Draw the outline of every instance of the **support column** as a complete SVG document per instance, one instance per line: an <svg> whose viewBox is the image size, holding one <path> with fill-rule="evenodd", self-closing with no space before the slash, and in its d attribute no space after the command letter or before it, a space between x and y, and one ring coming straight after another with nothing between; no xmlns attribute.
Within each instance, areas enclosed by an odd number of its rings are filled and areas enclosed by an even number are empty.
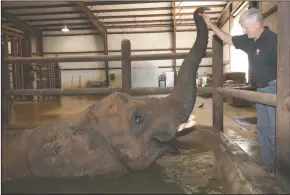
<svg viewBox="0 0 290 195"><path fill-rule="evenodd" d="M43 51L43 43L42 32L40 32L38 36L36 38L36 51L37 55L43 57L44 56Z"/></svg>
<svg viewBox="0 0 290 195"><path fill-rule="evenodd" d="M121 48L122 56L122 88L124 93L129 93L129 91L131 87L131 62L129 58L129 57L131 54L131 45L129 40L127 39L123 39L125 40L122 40Z"/></svg>
<svg viewBox="0 0 290 195"><path fill-rule="evenodd" d="M286 103L286 99L289 98L290 92L290 38L289 40L290 26L289 22L290 14L290 2L282 1L278 3L278 19L277 17L278 24L277 57L277 84L276 123L276 180L284 189L286 191L290 193L290 133L290 113L287 109Z"/></svg>
<svg viewBox="0 0 290 195"><path fill-rule="evenodd" d="M5 32L3 35L3 42L1 45L1 55L2 53L1 62L1 83L2 93L1 104L2 102L1 109L1 120L2 124L9 124L9 97L5 92L10 89L10 81L9 76L10 74L8 64L4 62L4 58L8 57L8 36Z"/></svg>
<svg viewBox="0 0 290 195"><path fill-rule="evenodd" d="M173 32L172 36L173 35L172 39L173 47L173 53L176 53L176 8L175 3L177 2L173 1L172 5L173 9ZM177 60L175 59L171 60L173 61L173 65L174 77L174 86L176 86L177 78L177 67L176 69L177 64Z"/></svg>
<svg viewBox="0 0 290 195"><path fill-rule="evenodd" d="M108 61L104 61L105 63L105 79L107 87L109 87L109 70ZM108 55L108 45L107 38L107 34L106 34L102 37L104 37L104 55Z"/></svg>
<svg viewBox="0 0 290 195"><path fill-rule="evenodd" d="M213 65L213 71L212 69L213 75L213 88L222 87L223 83L223 45L221 40L215 35L214 34L212 42L213 46L213 59L212 57ZM223 132L223 95L219 93L215 90L213 90L213 100L212 98L213 104L213 127L215 130Z"/></svg>
<svg viewBox="0 0 290 195"><path fill-rule="evenodd" d="M23 71L24 79L23 77L24 83L24 88L27 89L32 89L32 82L30 72L31 74L31 64L23 64ZM26 57L30 57L32 56L32 52L31 41L30 36L28 32L26 32L24 33L23 46L23 56ZM25 98L32 101L33 100L33 96L26 96Z"/></svg>

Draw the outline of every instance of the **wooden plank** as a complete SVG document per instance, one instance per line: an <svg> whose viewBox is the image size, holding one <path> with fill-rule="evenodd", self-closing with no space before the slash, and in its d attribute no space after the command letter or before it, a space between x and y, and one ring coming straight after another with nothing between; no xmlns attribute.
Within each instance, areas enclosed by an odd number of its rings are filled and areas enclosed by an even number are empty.
<svg viewBox="0 0 290 195"><path fill-rule="evenodd" d="M80 1L76 1L76 3L79 9L84 12L96 28L104 35L108 34L107 33L106 28L105 28L103 23L101 22L100 22L99 18L94 15L91 11L84 3Z"/></svg>
<svg viewBox="0 0 290 195"><path fill-rule="evenodd" d="M58 57L53 56L37 57L5 58L5 61L11 64L14 63L22 63L26 64L33 63L56 62L83 62L104 61L106 60L111 61L119 61L122 59L121 55L98 55L94 56L56 56ZM188 52L181 52L177 53L169 53L153 54L131 55L127 58L129 58L133 61L155 60L174 59L184 59L188 54ZM205 54L204 58L211 58L212 56L212 52L210 51L206 51L206 56Z"/></svg>
<svg viewBox="0 0 290 195"><path fill-rule="evenodd" d="M278 183L282 185L287 192L290 193L290 128L290 113L287 109L285 105L286 98L290 96L290 41L289 37L290 31L290 25L289 21L290 15L290 2L282 1L278 2L277 23L278 21L277 59L277 95L276 118L276 172L275 176Z"/></svg>
<svg viewBox="0 0 290 195"><path fill-rule="evenodd" d="M131 45L129 40L127 39L123 39L121 44L122 54L122 88L124 93L129 93L129 91L131 87L131 61L129 57L130 57L131 53Z"/></svg>
<svg viewBox="0 0 290 195"><path fill-rule="evenodd" d="M215 34L212 39L213 49L213 55L212 59L213 63L213 71L212 69L213 75L213 87L215 88L222 87L223 83L223 47L222 42ZM215 130L223 132L223 95L218 93L215 89L213 92L213 100L212 98L213 104L213 127Z"/></svg>
<svg viewBox="0 0 290 195"><path fill-rule="evenodd" d="M3 9L1 9L1 11L2 17L3 17L10 21L20 28L22 28L24 31L28 31L31 35L36 36L39 34L39 31L30 25L20 19L7 11Z"/></svg>
<svg viewBox="0 0 290 195"><path fill-rule="evenodd" d="M121 92L123 90L120 88L68 88L62 89L56 88L53 88L49 89L26 89L10 90L5 92L9 95L31 95L35 96L44 95L91 95L102 94L106 95L117 91ZM143 87L139 88L131 88L129 91L130 94L164 94L169 93L172 91L173 87ZM212 93L212 87L197 87L197 91L201 93Z"/></svg>

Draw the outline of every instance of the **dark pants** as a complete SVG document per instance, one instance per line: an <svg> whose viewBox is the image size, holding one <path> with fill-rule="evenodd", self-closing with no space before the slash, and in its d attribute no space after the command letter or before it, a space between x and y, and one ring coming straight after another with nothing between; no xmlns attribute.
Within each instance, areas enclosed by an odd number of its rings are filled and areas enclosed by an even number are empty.
<svg viewBox="0 0 290 195"><path fill-rule="evenodd" d="M256 105L257 111L257 133L260 146L260 150L263 164L268 171L270 172L274 172L275 158L275 146L276 124L276 108L271 106L266 105L257 103ZM267 87L263 88L258 88L257 91L260 92L267 93L276 94L276 80L272 80L274 81L268 82L271 84Z"/></svg>

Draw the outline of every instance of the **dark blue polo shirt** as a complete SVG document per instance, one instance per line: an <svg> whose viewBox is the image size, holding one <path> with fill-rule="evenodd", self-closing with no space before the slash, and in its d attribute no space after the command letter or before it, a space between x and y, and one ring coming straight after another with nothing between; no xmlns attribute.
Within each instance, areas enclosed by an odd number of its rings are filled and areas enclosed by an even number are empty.
<svg viewBox="0 0 290 195"><path fill-rule="evenodd" d="M251 75L251 80L252 84L264 84L272 80L276 79L277 71L277 34L273 32L266 26L265 29L260 36L255 42L254 39L249 39L246 34L232 37L233 44L236 49L240 49L244 51L248 54L249 68L249 72Z"/></svg>

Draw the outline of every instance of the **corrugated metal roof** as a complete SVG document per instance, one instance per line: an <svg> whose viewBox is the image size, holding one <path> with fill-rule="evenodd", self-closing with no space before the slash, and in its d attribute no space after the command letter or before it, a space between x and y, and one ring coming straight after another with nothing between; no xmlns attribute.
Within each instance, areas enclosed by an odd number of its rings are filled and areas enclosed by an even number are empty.
<svg viewBox="0 0 290 195"><path fill-rule="evenodd" d="M215 19L219 17L227 3L227 1L178 1L173 4L171 1L149 1L145 2L139 1L132 2L126 1L83 1L89 9L104 25L108 33L119 32L130 32L151 31L156 31L173 30L173 16L174 14L173 7L175 4L175 17L177 30L191 30L195 29L193 18L193 13L197 6L207 6L211 8L209 12L210 16ZM42 30L44 35L65 33L60 30L66 25L71 29L69 33L87 33L98 32L89 19L77 6L75 2L60 1L40 2L27 2L23 1L19 2L11 1L2 1L2 9L4 9L37 29ZM11 23L2 18L2 23L3 25L20 29Z"/></svg>

